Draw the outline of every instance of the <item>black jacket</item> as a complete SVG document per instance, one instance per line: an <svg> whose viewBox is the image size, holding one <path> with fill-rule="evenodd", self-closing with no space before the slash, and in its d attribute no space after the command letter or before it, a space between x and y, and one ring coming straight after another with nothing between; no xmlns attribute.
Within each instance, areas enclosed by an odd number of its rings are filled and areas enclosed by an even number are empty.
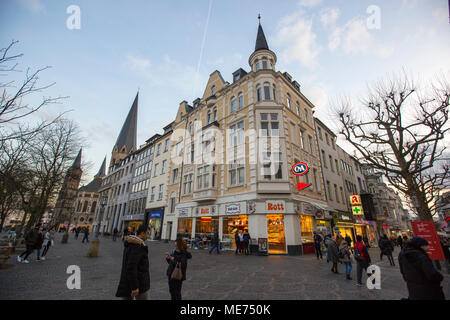
<svg viewBox="0 0 450 320"><path fill-rule="evenodd" d="M440 284L443 279L443 277L434 267L431 260L428 255L423 249L414 247L407 243L399 254L399 264L402 275L407 284L410 300L444 300L445 298Z"/></svg>
<svg viewBox="0 0 450 320"><path fill-rule="evenodd" d="M169 265L166 273L169 278L169 280L175 268L177 263L180 262L183 276L182 280L186 280L187 260L192 258L192 255L188 251L180 252L176 250L174 250L174 252L170 255L175 258L174 260L170 260L166 259L166 260Z"/></svg>
<svg viewBox="0 0 450 320"><path fill-rule="evenodd" d="M138 289L140 294L150 290L150 278L149 269L148 248L140 238L133 236L125 237L124 245L124 249L122 267L121 275L119 285L117 290L116 297L131 297L131 291Z"/></svg>
<svg viewBox="0 0 450 320"><path fill-rule="evenodd" d="M39 231L36 229L32 229L26 234L25 238L25 242L28 247L33 247L31 248L36 249L38 244L40 240ZM42 242L41 245L42 247Z"/></svg>
<svg viewBox="0 0 450 320"><path fill-rule="evenodd" d="M379 242L379 246L383 254L384 255L388 256L392 255L392 253L394 249L391 242L387 239L382 238Z"/></svg>
<svg viewBox="0 0 450 320"><path fill-rule="evenodd" d="M245 243L249 243L251 238L248 232L246 232L245 234L244 232L243 238Z"/></svg>

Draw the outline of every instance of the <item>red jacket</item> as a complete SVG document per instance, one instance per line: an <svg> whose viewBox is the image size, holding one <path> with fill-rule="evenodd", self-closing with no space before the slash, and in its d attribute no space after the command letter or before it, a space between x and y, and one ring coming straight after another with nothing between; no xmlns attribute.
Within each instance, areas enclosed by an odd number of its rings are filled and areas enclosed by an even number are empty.
<svg viewBox="0 0 450 320"><path fill-rule="evenodd" d="M363 250L367 247L361 242L356 242L355 245L355 249L358 249L359 252L365 262L368 262L368 256L366 256L367 249L365 250Z"/></svg>

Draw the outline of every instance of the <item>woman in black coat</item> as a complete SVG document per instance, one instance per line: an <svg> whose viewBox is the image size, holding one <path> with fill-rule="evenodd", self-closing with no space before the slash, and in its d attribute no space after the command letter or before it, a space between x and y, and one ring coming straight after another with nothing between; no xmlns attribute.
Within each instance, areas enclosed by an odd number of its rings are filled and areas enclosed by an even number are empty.
<svg viewBox="0 0 450 320"><path fill-rule="evenodd" d="M147 300L147 292L150 288L149 260L148 257L148 248L145 243L147 236L147 231L145 226L138 228L138 236L129 236L125 238L122 268L120 280L116 295L116 297L121 297L127 300L135 298L138 300Z"/></svg>
<svg viewBox="0 0 450 320"><path fill-rule="evenodd" d="M383 255L387 256L391 265L391 266L395 266L394 260L392 254L394 249L392 244L390 240L387 237L387 235L383 235L382 239L380 239L379 244L381 251L380 259L382 254Z"/></svg>
<svg viewBox="0 0 450 320"><path fill-rule="evenodd" d="M405 244L403 249L399 255L399 260L400 270L404 280L406 281L410 300L445 300L442 288L440 284L443 280L443 276L435 268L427 253L428 243L425 239L418 237L414 237L411 241Z"/></svg>
<svg viewBox="0 0 450 320"><path fill-rule="evenodd" d="M168 277L169 289L171 296L171 300L182 300L181 292L182 286L182 281L186 280L187 260L192 258L192 254L187 251L187 246L183 239L179 238L176 241L176 249L172 253L167 255L166 260L169 265L166 273ZM178 263L181 265L182 276L182 280L172 279L171 277Z"/></svg>

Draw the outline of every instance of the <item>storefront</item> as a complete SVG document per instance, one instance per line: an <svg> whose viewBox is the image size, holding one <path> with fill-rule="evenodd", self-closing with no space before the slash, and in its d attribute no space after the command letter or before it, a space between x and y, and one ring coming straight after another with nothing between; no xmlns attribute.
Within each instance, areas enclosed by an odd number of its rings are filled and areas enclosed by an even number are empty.
<svg viewBox="0 0 450 320"><path fill-rule="evenodd" d="M127 228L129 232L133 232L131 233L135 234L137 230L143 223L143 221L141 220L136 220L132 221L124 221L125 228Z"/></svg>
<svg viewBox="0 0 450 320"><path fill-rule="evenodd" d="M269 254L286 254L286 241L285 237L284 216L281 214L267 214L267 222L268 244L268 250Z"/></svg>
<svg viewBox="0 0 450 320"><path fill-rule="evenodd" d="M311 254L315 253L314 242L314 236L313 232L314 228L313 226L314 220L313 216L305 215L300 215L301 236L302 242L302 250L303 254Z"/></svg>
<svg viewBox="0 0 450 320"><path fill-rule="evenodd" d="M375 227L373 222L372 221L368 221L361 219L357 219L355 222L355 230L357 235L359 235L364 238L365 236L369 240L369 244L370 246L374 246L378 242L375 233Z"/></svg>
<svg viewBox="0 0 450 320"><path fill-rule="evenodd" d="M162 223L164 212L164 208L160 208L156 209L153 209L149 212L149 216L148 225L150 231L149 234L149 240L157 240L161 238L161 231Z"/></svg>
<svg viewBox="0 0 450 320"><path fill-rule="evenodd" d="M333 231L334 231L334 236L342 236L343 238L347 237L347 236L351 238L353 243L355 243L356 236L355 231L354 222L350 215L345 214L341 212L339 214L339 219L336 224Z"/></svg>
<svg viewBox="0 0 450 320"><path fill-rule="evenodd" d="M222 226L222 241L224 242L224 246L228 249L236 250L235 235L238 232L243 233L248 231L248 215L241 215L239 216L231 216L223 217Z"/></svg>

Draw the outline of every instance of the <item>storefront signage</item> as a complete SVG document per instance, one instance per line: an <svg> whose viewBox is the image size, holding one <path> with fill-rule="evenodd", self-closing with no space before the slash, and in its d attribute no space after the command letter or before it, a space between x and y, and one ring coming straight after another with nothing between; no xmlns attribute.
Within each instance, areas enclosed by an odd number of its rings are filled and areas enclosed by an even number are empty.
<svg viewBox="0 0 450 320"><path fill-rule="evenodd" d="M269 213L283 213L286 211L285 206L285 201L283 200L278 200L274 201L266 201L266 209L268 212Z"/></svg>
<svg viewBox="0 0 450 320"><path fill-rule="evenodd" d="M204 208L200 208L200 215L209 215L210 213L210 208L208 207L202 207Z"/></svg>
<svg viewBox="0 0 450 320"><path fill-rule="evenodd" d="M308 215L312 215L313 213L313 206L311 204L304 202L303 205L303 213Z"/></svg>
<svg viewBox="0 0 450 320"><path fill-rule="evenodd" d="M317 210L315 215L317 219L322 219L324 218L324 214L322 210Z"/></svg>
<svg viewBox="0 0 450 320"><path fill-rule="evenodd" d="M291 171L294 175L299 176L306 174L308 172L309 168L307 164L303 162L299 162L292 167Z"/></svg>
<svg viewBox="0 0 450 320"><path fill-rule="evenodd" d="M373 225L372 221L366 221L360 220L356 220L356 222L354 223L359 224L364 224L372 226Z"/></svg>
<svg viewBox="0 0 450 320"><path fill-rule="evenodd" d="M361 197L358 195L351 195L350 197L350 201L352 205L357 206L361 205Z"/></svg>
<svg viewBox="0 0 450 320"><path fill-rule="evenodd" d="M414 236L423 238L428 241L429 245L427 252L431 260L445 260L444 254L441 246L439 238L437 234L435 226L433 221L412 221L411 224L413 231Z"/></svg>
<svg viewBox="0 0 450 320"><path fill-rule="evenodd" d="M150 217L148 218L153 219L160 219L162 218L162 214L163 214L162 210L158 210L160 211L154 211L150 212Z"/></svg>
<svg viewBox="0 0 450 320"><path fill-rule="evenodd" d="M124 216L122 217L122 221L129 221L140 220L144 220L144 214L139 214L137 215L130 215Z"/></svg>
<svg viewBox="0 0 450 320"><path fill-rule="evenodd" d="M240 206L239 204L232 204L225 207L225 213L228 214L239 214L241 213Z"/></svg>
<svg viewBox="0 0 450 320"><path fill-rule="evenodd" d="M178 215L181 217L188 216L188 209L178 209Z"/></svg>
<svg viewBox="0 0 450 320"><path fill-rule="evenodd" d="M341 220L350 220L350 218L348 216L342 215L341 216Z"/></svg>
<svg viewBox="0 0 450 320"><path fill-rule="evenodd" d="M352 206L352 211L355 216L360 216L364 214L362 206Z"/></svg>

